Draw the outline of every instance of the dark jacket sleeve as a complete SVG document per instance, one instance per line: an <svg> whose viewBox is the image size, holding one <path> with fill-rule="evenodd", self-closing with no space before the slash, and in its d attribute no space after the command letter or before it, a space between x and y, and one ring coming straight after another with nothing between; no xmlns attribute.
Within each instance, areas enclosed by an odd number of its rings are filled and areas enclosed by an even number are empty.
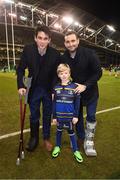
<svg viewBox="0 0 120 180"><path fill-rule="evenodd" d="M90 52L88 59L89 57L89 69L91 72L89 77L87 81L84 82L84 85L86 85L88 89L91 85L93 85L100 79L102 75L102 71L99 59L97 55L94 51L90 51L89 54Z"/></svg>
<svg viewBox="0 0 120 180"><path fill-rule="evenodd" d="M52 94L54 94L54 98L52 102L52 109L53 119L56 119L56 98L55 91L54 89Z"/></svg>
<svg viewBox="0 0 120 180"><path fill-rule="evenodd" d="M56 63L54 67L53 76L52 88L55 87L55 86L58 82L57 69L57 68L60 63L60 54L57 50L56 61Z"/></svg>
<svg viewBox="0 0 120 180"><path fill-rule="evenodd" d="M17 83L18 89L23 88L25 88L23 81L23 78L25 74L25 70L27 67L27 54L26 56L27 52L25 51L27 51L26 47L24 47L20 60L20 62L17 69Z"/></svg>
<svg viewBox="0 0 120 180"><path fill-rule="evenodd" d="M73 117L74 117L78 118L80 106L80 94L75 94L74 103L74 112Z"/></svg>

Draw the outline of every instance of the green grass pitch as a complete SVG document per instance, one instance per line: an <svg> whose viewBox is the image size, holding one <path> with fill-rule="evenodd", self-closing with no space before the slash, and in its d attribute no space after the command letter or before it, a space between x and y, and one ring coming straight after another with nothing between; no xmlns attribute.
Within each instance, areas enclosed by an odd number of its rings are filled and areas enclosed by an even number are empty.
<svg viewBox="0 0 120 180"><path fill-rule="evenodd" d="M0 179L120 179L120 119L120 109L117 109L102 113L96 115L97 119L97 126L95 140L95 144L98 155L97 157L87 157L82 149L82 153L85 162L79 164L77 163L73 157L73 154L70 147L70 143L68 134L64 131L62 138L62 147L61 152L59 157L55 159L52 159L51 154L46 151L43 146L42 135L42 131L40 128L40 142L38 147L33 153L29 153L25 151L25 159L21 162L20 166L16 166L16 162L18 149L19 135L2 139L0 139ZM4 135L12 133L20 130L19 113L19 100L17 92L16 77L13 73L0 73L0 137ZM103 76L99 82L100 96L97 111L99 111L120 106L120 77L109 76L108 72L104 70ZM51 140L54 145L55 142L55 137L56 127L52 125L51 132ZM29 111L27 107L27 111L25 123L25 128L29 128ZM25 145L26 145L29 137L29 132L24 134Z"/></svg>

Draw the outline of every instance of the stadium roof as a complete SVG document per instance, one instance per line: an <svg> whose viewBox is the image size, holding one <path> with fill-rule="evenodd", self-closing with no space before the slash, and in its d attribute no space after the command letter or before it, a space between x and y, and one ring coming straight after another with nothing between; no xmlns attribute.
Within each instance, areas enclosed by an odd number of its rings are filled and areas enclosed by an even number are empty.
<svg viewBox="0 0 120 180"><path fill-rule="evenodd" d="M10 15L10 8L7 2L7 1L12 2L13 2L12 7L12 13L11 15L16 13L17 21L13 21L14 25L17 22L18 25L22 25L34 27L38 24L43 24L47 25L53 30L60 33L65 33L66 31L75 30L79 35L81 39L87 43L88 43L97 47L116 52L116 53L120 54L120 32L117 30L112 26L107 24L103 21L89 13L83 10L65 2L64 0L59 1L55 0L23 0L19 1L9 0L1 0L3 1L2 5L0 9L0 22L2 22L2 16L4 16L4 8L8 9L7 10L7 15ZM27 24L26 21L30 21Z"/></svg>

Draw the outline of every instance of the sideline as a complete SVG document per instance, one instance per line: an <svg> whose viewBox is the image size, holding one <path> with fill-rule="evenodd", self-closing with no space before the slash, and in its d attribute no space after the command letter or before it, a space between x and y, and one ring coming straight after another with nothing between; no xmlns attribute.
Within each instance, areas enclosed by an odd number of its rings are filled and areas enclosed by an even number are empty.
<svg viewBox="0 0 120 180"><path fill-rule="evenodd" d="M12 133L0 136L0 140L3 139L10 137L15 136L20 134L20 131L18 131L13 133ZM99 114L111 111L115 110L120 109L120 106L116 106L118 107L115 107L103 110L96 112L96 114ZM30 132L30 129L24 129L23 133L24 132L25 133ZM42 128L42 126L39 127ZM85 116L86 116L86 115L85 114ZM52 125L53 125L53 124L52 123Z"/></svg>

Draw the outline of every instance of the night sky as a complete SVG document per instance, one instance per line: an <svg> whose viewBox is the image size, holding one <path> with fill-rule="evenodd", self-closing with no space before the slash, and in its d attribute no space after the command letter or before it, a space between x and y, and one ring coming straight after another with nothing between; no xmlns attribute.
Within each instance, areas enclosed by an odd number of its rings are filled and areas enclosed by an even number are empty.
<svg viewBox="0 0 120 180"><path fill-rule="evenodd" d="M79 7L84 10L94 15L107 23L111 25L114 25L120 32L120 11L119 0L67 0L67 2L68 2L75 5L75 6Z"/></svg>

